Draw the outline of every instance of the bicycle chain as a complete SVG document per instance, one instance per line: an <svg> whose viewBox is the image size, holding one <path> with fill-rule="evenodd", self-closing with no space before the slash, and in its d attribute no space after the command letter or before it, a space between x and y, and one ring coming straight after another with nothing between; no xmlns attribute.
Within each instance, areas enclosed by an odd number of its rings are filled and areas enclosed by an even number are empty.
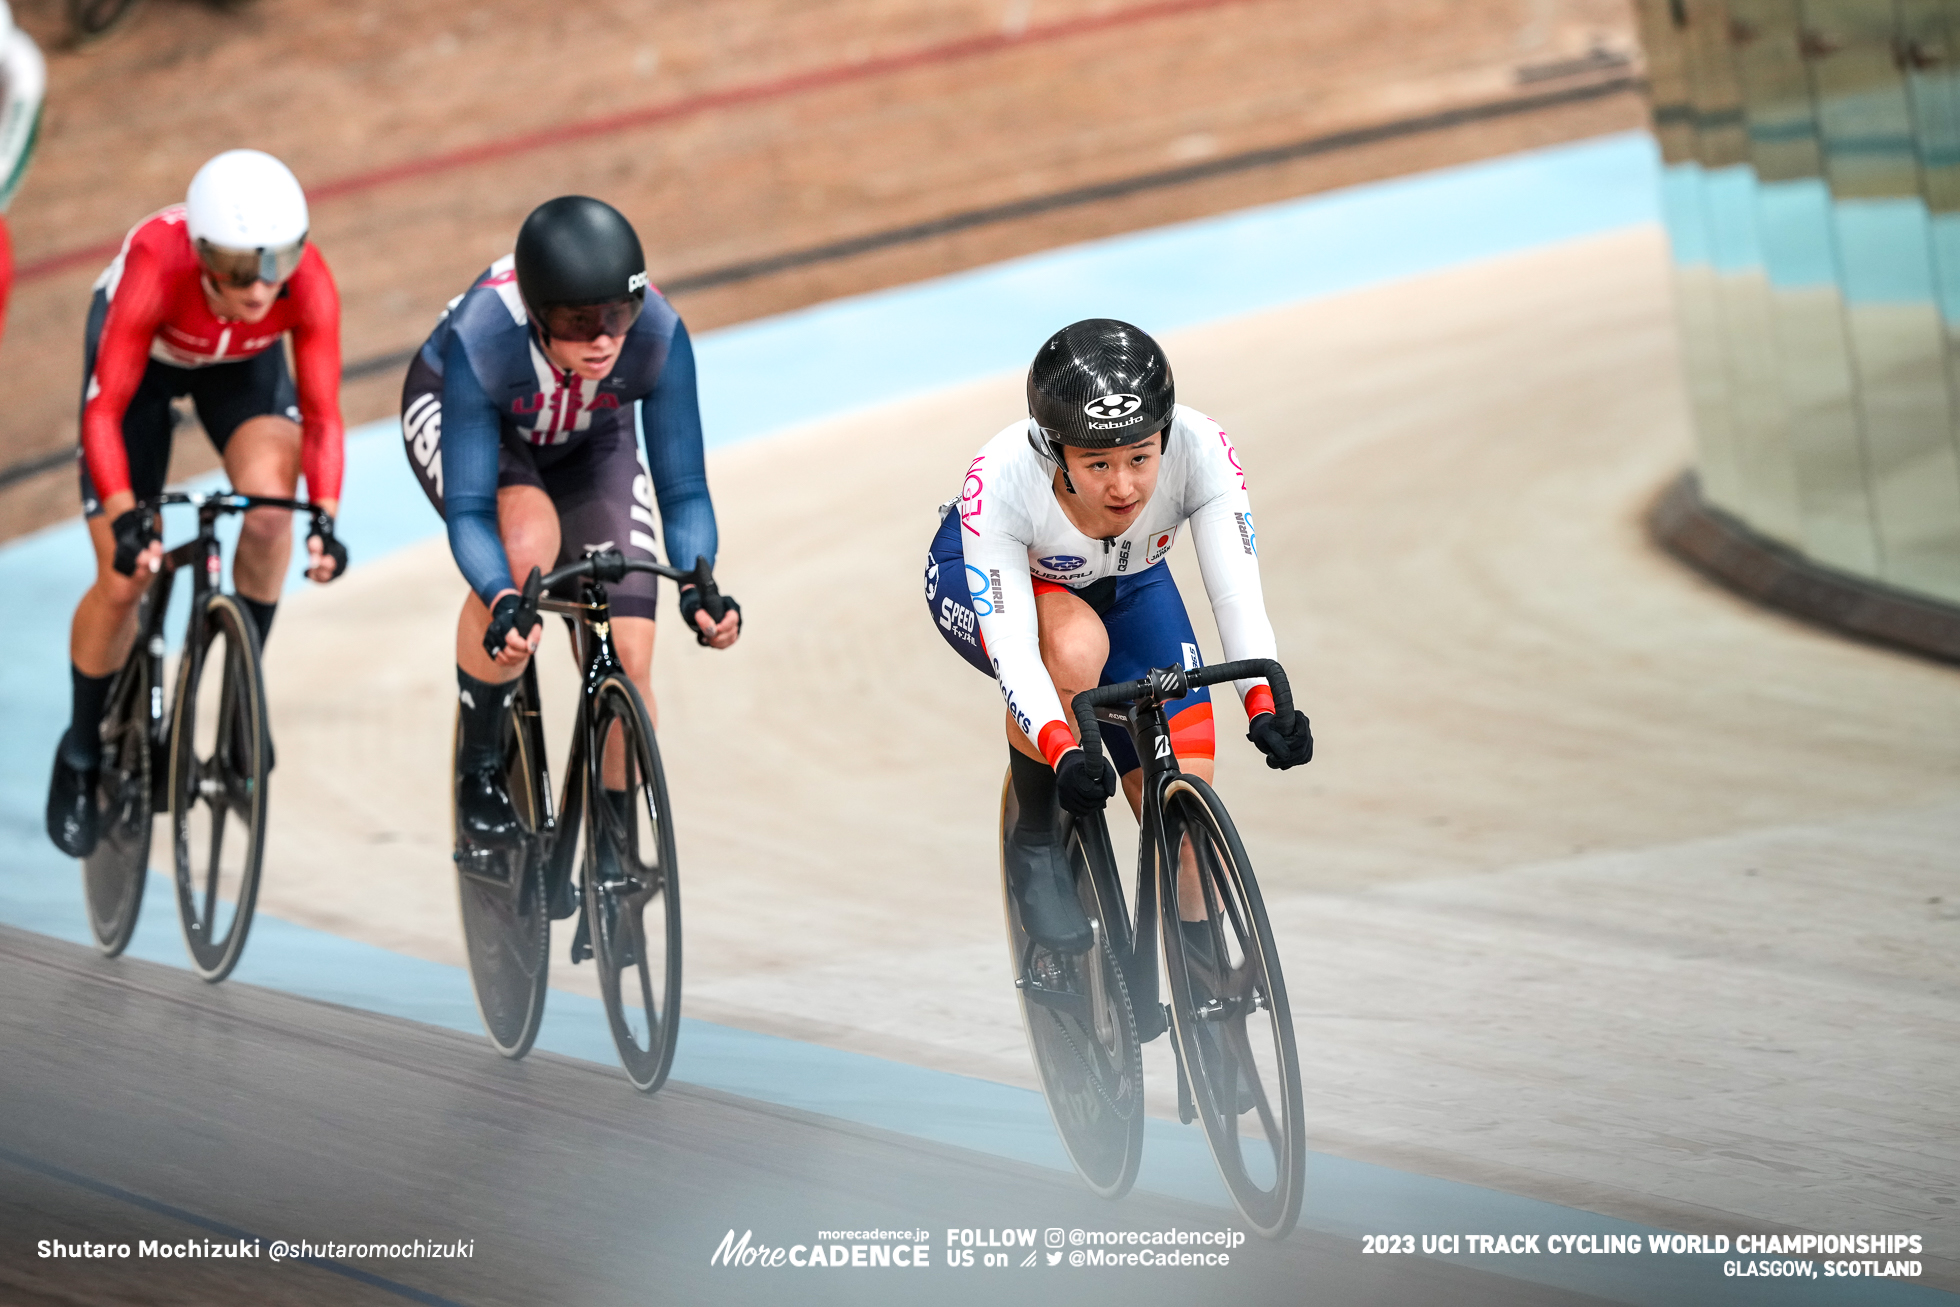
<svg viewBox="0 0 1960 1307"><path fill-rule="evenodd" d="M1066 1023L1058 1012L1044 1005L1040 1005L1054 1022L1085 1072L1097 1094L1120 1120L1127 1120L1135 1113L1136 1105L1132 1102L1127 1110L1115 1100L1105 1086L1101 1075L1069 1031ZM1118 984L1122 983L1119 975Z"/></svg>

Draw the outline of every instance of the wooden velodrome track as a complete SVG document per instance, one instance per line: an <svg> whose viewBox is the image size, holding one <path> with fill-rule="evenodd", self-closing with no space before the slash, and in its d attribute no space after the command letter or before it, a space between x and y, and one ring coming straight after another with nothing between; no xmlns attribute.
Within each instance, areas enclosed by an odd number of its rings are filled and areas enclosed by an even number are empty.
<svg viewBox="0 0 1960 1307"><path fill-rule="evenodd" d="M1183 397L1226 421L1247 458L1260 519L1269 604L1323 748L1307 773L1267 774L1221 711L1221 781L1247 833L1288 952L1316 1148L1672 1228L1887 1229L1927 1233L1929 1281L1956 1288L1947 1109L1959 1012L1951 851L1960 832L1960 701L1951 672L1835 639L1736 604L1647 547L1638 515L1689 453L1661 239L1644 230L1561 246L1170 336ZM754 622L738 652L722 659L671 641L657 660L662 724L688 867L688 1003L693 1016L1014 1083L1031 1080L999 945L991 802L1001 768L997 699L941 647L918 608L922 542L972 449L1017 411L1018 378L1008 376L722 451L712 457L726 572ZM363 566L334 588L289 598L268 660L282 771L264 912L438 960L460 960L445 830L450 634L461 587L439 541ZM506 160L455 174L440 207L414 185L322 205L321 225L345 221L343 279L382 287L349 316L349 358L414 342L434 305L488 258L528 202L509 182L536 161ZM703 325L1188 211L1151 202L1147 217L1121 205L703 295ZM716 186L664 201L697 225L686 269L844 233L869 209L913 217L942 193L919 181L789 222L790 200L737 213ZM68 369L87 270L77 267L22 287L0 371ZM22 262L117 229L69 210L34 233L21 204ZM797 116L777 109L756 122L712 123L764 160ZM394 232L441 245L447 264L383 265L369 237ZM618 157L596 146L535 186L564 190ZM350 176L371 162L365 137L323 150L321 171ZM217 145L191 134L156 172L175 177ZM427 53L472 38L462 20L418 36ZM415 154L473 139L464 113ZM868 115L898 91L838 89ZM29 187L81 163L50 152ZM550 653L548 698L566 693L562 653ZM1271 196L1255 189L1202 200L1217 209ZM81 185L133 185L96 163Z"/></svg>
<svg viewBox="0 0 1960 1307"><path fill-rule="evenodd" d="M1270 610L1322 745L1306 773L1269 774L1223 708L1221 771L1287 945L1316 1147L1674 1228L1699 1229L1716 1217L1817 1230L1855 1221L1947 1230L1938 1136L1956 1011L1950 847L1960 830L1960 702L1950 670L1841 641L1739 605L1648 546L1639 513L1688 452L1660 234L1641 229L1173 335L1181 393L1229 423L1251 475ZM723 450L712 457L726 572L753 625L728 657L670 643L655 659L662 733L688 866L688 1005L694 1016L1014 1083L1032 1082L1001 951L992 818L1002 764L998 698L940 645L918 598L923 542L973 448L1020 404L1015 375ZM267 666L281 742L281 805L261 910L436 960L460 961L447 833L448 656L460 583L439 540L289 599ZM570 697L569 659L547 655L547 703Z"/></svg>

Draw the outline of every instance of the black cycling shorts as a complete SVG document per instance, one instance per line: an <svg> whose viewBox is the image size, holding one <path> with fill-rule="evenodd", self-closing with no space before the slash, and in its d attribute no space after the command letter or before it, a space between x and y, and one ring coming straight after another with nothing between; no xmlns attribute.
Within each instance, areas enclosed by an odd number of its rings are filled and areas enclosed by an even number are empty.
<svg viewBox="0 0 1960 1307"><path fill-rule="evenodd" d="M560 548L555 567L579 560L590 547L616 548L629 559L659 561L654 549L652 480L631 424L623 422L577 436L561 445L534 446L505 429L499 454L498 487L530 484L546 492L559 516ZM444 512L441 488L441 378L418 353L409 368L403 391L404 448L412 470L437 514ZM650 573L630 572L621 582L607 586L613 616L656 619L657 578Z"/></svg>
<svg viewBox="0 0 1960 1307"><path fill-rule="evenodd" d="M151 359L123 417L122 432L132 491L139 500L153 500L165 487L171 452L174 425L171 401L189 395L204 429L221 456L239 425L258 416L281 416L298 423L302 420L283 340L248 359L194 368L180 367ZM108 303L105 291L95 291L85 331L84 408ZM102 508L85 461L78 454L79 484L85 517L101 516Z"/></svg>

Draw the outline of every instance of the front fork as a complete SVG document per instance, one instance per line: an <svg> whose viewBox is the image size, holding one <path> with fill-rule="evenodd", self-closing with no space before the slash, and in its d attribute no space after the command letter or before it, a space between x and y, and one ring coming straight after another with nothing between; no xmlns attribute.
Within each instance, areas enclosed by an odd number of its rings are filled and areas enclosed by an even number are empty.
<svg viewBox="0 0 1960 1307"><path fill-rule="evenodd" d="M175 567L167 567L145 592L138 610L136 639L142 646L147 702L129 704L130 715L142 714L145 726L144 737L149 751L150 799L152 813L166 811L169 805L168 784L168 762L169 726L165 711L164 673L166 646L164 626L176 575ZM136 689L118 690L117 696L140 693Z"/></svg>
<svg viewBox="0 0 1960 1307"><path fill-rule="evenodd" d="M605 676L621 669L611 637L609 605L605 588L588 580L581 595L581 609L573 625L575 657L584 671L565 773L565 787L557 815L558 828L546 872L551 902L559 903L572 874L579 825L587 825L586 804L603 791L604 742L591 740L598 687ZM531 728L541 771L544 759L542 722L536 707L539 703L534 658L525 670L529 700L533 707ZM548 793L548 775L540 786L541 793Z"/></svg>
<svg viewBox="0 0 1960 1307"><path fill-rule="evenodd" d="M1164 790L1181 773L1171 746L1167 716L1161 704L1134 704L1129 711L1129 724L1144 771L1139 818L1142 834L1139 844L1137 941L1154 940L1154 944L1136 947L1131 954L1134 970L1142 973L1131 992L1145 995L1137 1010L1150 1014L1153 1027L1147 1034L1139 1029L1139 1037L1147 1041L1172 1029L1171 1009L1159 999L1157 959L1161 951L1166 968L1171 962L1159 939L1159 912L1177 913L1181 831L1175 840L1164 819ZM1195 1101L1181 1046L1172 1031L1171 1045L1177 1068L1179 1118L1189 1125L1196 1117Z"/></svg>

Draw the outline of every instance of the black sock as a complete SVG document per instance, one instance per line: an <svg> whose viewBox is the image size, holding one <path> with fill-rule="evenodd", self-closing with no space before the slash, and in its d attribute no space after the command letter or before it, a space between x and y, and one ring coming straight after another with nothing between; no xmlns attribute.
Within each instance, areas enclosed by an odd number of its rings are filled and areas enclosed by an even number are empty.
<svg viewBox="0 0 1960 1307"><path fill-rule="evenodd" d="M264 649L278 604L277 600L267 603L239 594L237 598L252 620L258 636L260 648Z"/></svg>
<svg viewBox="0 0 1960 1307"><path fill-rule="evenodd" d="M71 663L72 701L71 722L61 741L60 750L64 761L81 771L99 766L101 753L100 722L114 675L89 677Z"/></svg>
<svg viewBox="0 0 1960 1307"><path fill-rule="evenodd" d="M503 761L502 728L504 714L515 694L516 682L487 683L473 677L459 667L457 671L461 717L461 736L458 763L460 769L469 772L500 765Z"/></svg>
<svg viewBox="0 0 1960 1307"><path fill-rule="evenodd" d="M1055 773L1045 761L1029 757L1018 750L1010 749L1010 764L1012 783L1019 807L1015 831L1026 841L1044 843L1054 839L1058 823Z"/></svg>

